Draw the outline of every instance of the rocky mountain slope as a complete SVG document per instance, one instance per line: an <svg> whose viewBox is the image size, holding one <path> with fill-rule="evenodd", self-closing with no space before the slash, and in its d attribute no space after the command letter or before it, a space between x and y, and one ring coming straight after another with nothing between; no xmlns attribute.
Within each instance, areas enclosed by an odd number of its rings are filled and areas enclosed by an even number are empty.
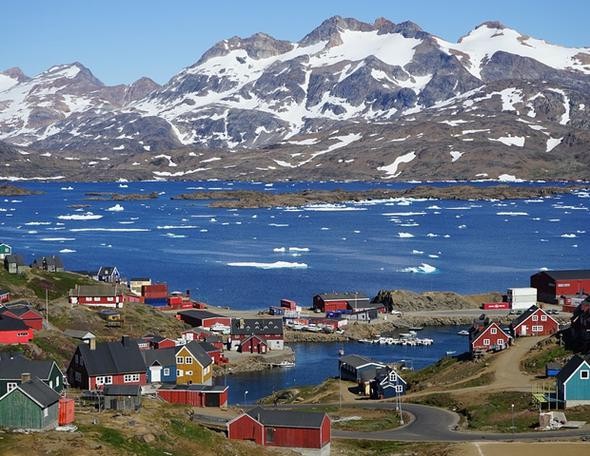
<svg viewBox="0 0 590 456"><path fill-rule="evenodd" d="M162 87L145 77L129 86L105 86L79 63L55 66L30 79L16 68L0 73L0 140L19 147L4 177L55 173L82 179L96 174L96 170L110 171L109 178L244 178L383 179L590 178L590 48L566 48L529 37L493 21L482 24L453 44L424 31L409 21L397 25L381 17L372 24L334 16L297 42L281 41L260 32L248 38L235 37L219 42Z"/></svg>

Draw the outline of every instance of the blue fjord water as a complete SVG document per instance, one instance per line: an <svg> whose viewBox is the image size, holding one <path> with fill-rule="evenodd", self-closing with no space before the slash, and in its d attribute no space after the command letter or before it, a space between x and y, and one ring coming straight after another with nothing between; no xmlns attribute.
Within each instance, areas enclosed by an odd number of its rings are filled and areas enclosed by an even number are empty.
<svg viewBox="0 0 590 456"><path fill-rule="evenodd" d="M315 293L334 291L360 291L372 296L380 289L441 290L471 293L528 285L529 276L540 268L589 268L590 196L586 191L543 199L508 201L399 200L301 208L246 209L234 210L209 208L207 201L174 201L169 197L192 190L251 189L274 192L340 188L350 190L382 187L403 189L411 184L335 183L241 183L209 181L199 182L81 183L20 183L21 186L45 192L41 195L0 199L0 242L7 242L29 262L36 256L60 253L67 269L96 271L100 265L116 265L125 277L147 276L168 283L172 289L189 290L195 298L217 305L240 309L262 308L278 304L280 298L289 297L308 307ZM296 368L227 376L231 403L247 401L253 401L275 390L293 385L315 384L337 374L337 351L343 347L346 353L361 353L387 362L410 359L416 369L431 364L450 350L460 353L466 350L466 339L456 335L457 328L427 328L422 335L436 340L432 347L399 347L356 344L294 344L297 361ZM120 202L87 200L86 192L160 193L158 200Z"/></svg>

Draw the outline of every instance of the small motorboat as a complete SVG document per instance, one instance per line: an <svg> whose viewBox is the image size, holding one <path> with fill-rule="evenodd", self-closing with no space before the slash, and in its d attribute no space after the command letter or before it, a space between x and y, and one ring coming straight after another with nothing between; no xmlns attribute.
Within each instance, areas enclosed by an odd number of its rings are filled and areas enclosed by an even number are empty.
<svg viewBox="0 0 590 456"><path fill-rule="evenodd" d="M446 351L446 355L448 356L452 356L456 354L456 351Z"/></svg>
<svg viewBox="0 0 590 456"><path fill-rule="evenodd" d="M416 331L420 331L424 329L424 327L422 326L411 326L410 325L409 330Z"/></svg>
<svg viewBox="0 0 590 456"><path fill-rule="evenodd" d="M467 330L461 330L457 332L457 334L463 336L467 336L469 335L469 331Z"/></svg>
<svg viewBox="0 0 590 456"><path fill-rule="evenodd" d="M295 366L295 362L284 360L277 364L277 367L286 368L296 367Z"/></svg>

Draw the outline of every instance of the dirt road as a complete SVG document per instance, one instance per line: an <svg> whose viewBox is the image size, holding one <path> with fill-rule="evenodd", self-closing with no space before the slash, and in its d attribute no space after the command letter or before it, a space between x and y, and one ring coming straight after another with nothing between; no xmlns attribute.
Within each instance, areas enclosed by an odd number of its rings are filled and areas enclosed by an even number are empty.
<svg viewBox="0 0 590 456"><path fill-rule="evenodd" d="M561 456L577 456L590 454L590 443L584 442L558 442L536 443L525 443L513 442L501 443L475 442L468 444L461 445L452 454L458 456L503 456L508 455L531 456L553 456L557 454Z"/></svg>

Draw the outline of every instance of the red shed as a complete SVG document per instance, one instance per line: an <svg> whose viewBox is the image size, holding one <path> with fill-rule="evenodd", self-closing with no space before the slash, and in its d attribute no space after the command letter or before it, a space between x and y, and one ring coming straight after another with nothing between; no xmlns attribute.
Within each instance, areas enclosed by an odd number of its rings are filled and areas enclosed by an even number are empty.
<svg viewBox="0 0 590 456"><path fill-rule="evenodd" d="M71 398L61 397L58 404L58 425L62 426L73 423L75 418L75 406L74 399Z"/></svg>
<svg viewBox="0 0 590 456"><path fill-rule="evenodd" d="M210 312L206 310L186 310L178 313L179 318L191 326L209 328L220 325L230 327L231 325L231 317L228 317Z"/></svg>
<svg viewBox="0 0 590 456"><path fill-rule="evenodd" d="M0 313L0 344L28 344L33 338L33 330L26 325L22 320L10 317Z"/></svg>
<svg viewBox="0 0 590 456"><path fill-rule="evenodd" d="M0 307L0 314L23 321L28 327L37 330L41 330L43 326L43 316L38 312L32 308L32 306L26 303L16 303Z"/></svg>
<svg viewBox="0 0 590 456"><path fill-rule="evenodd" d="M199 385L194 384L190 385L178 385L162 386L157 392L158 396L164 400L170 403L190 405L194 407L226 407L228 402L228 386L223 386Z"/></svg>
<svg viewBox="0 0 590 456"><path fill-rule="evenodd" d="M249 440L263 446L273 446L291 448L304 448L321 450L322 454L329 454L331 438L331 421L326 413L271 409L266 409L261 407L257 407L228 422L228 438L236 440Z"/></svg>
<svg viewBox="0 0 590 456"><path fill-rule="evenodd" d="M484 351L501 350L507 348L510 342L511 338L497 323L493 322L484 325L475 324L471 329L469 338L471 351Z"/></svg>
<svg viewBox="0 0 590 456"><path fill-rule="evenodd" d="M532 275L530 281L531 287L537 288L538 292L538 300L550 303L557 303L559 296L574 296L578 294L586 294L590 293L590 270L559 270L555 271L542 271Z"/></svg>
<svg viewBox="0 0 590 456"><path fill-rule="evenodd" d="M240 342L239 347L239 351L243 353L258 353L262 354L267 353L268 349L269 349L267 341L263 337L255 335L251 335L245 339Z"/></svg>
<svg viewBox="0 0 590 456"><path fill-rule="evenodd" d="M513 336L534 336L549 335L553 334L559 330L559 323L553 317L549 315L542 309L534 305L533 305L513 321L510 326Z"/></svg>

